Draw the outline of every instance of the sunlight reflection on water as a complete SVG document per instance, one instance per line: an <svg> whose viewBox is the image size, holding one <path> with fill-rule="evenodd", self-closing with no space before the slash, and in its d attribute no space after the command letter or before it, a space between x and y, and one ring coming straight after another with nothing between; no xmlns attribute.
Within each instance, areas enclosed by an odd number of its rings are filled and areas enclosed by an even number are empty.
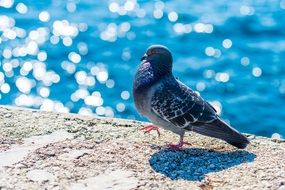
<svg viewBox="0 0 285 190"><path fill-rule="evenodd" d="M222 1L214 3L206 1L190 1L164 2L160 1L148 2L142 2L134 0L91 2L85 0L64 2L52 0L44 2L32 1L0 0L0 100L1 104L10 104L19 106L37 108L42 110L62 112L74 112L87 115L93 115L142 119L136 112L132 103L131 82L140 57L148 46L154 43L161 43L168 46L172 50L174 57L174 73L183 81L211 102L220 114L233 124L236 128L246 132L269 136L275 134L285 135L285 127L282 121L285 116L284 111L280 113L280 105L284 104L285 90L284 59L285 43L284 39L285 1L272 1L269 5L261 4L257 2L232 2ZM268 119L269 111L273 116ZM268 121L261 119L267 117ZM249 127L253 122L255 126ZM247 119L242 115L247 114Z"/></svg>

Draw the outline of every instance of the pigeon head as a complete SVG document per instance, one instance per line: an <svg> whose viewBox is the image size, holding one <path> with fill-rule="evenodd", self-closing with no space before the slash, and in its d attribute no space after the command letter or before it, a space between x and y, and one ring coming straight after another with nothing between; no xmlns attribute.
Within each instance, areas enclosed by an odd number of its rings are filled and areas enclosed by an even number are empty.
<svg viewBox="0 0 285 190"><path fill-rule="evenodd" d="M133 84L133 88L135 93L140 94L142 90L149 88L150 86L162 78L166 76L172 75L172 56L170 52L165 46L158 45L154 45L149 47L144 55L141 59L141 64L140 64L135 76L135 79Z"/></svg>
<svg viewBox="0 0 285 190"><path fill-rule="evenodd" d="M141 59L142 63L145 62L149 62L154 70L158 72L159 75L170 74L172 71L172 62L173 60L172 55L168 48L164 46L160 45L153 45L149 47L144 55Z"/></svg>

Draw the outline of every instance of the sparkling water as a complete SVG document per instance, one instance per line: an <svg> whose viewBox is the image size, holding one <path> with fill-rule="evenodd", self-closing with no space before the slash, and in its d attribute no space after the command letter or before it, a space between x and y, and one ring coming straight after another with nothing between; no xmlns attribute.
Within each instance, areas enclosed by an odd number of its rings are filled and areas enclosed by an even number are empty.
<svg viewBox="0 0 285 190"><path fill-rule="evenodd" d="M201 0L153 1L119 0L102 1L72 0L67 1L51 0L27 0L23 1L13 0L0 0L0 104L34 108L42 110L134 119L146 120L136 113L131 93L133 77L141 56L149 45L156 44L166 45L172 51L174 59L174 74L182 81L193 88L212 104L223 118L240 131L264 136L285 137L285 10L285 0L255 1L211 1Z"/></svg>

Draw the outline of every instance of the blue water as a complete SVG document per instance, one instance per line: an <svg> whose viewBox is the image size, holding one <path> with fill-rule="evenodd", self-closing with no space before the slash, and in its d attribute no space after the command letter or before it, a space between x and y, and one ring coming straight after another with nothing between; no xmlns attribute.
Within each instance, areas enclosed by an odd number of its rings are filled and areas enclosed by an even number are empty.
<svg viewBox="0 0 285 190"><path fill-rule="evenodd" d="M240 131L265 136L279 135L285 137L285 26L285 1L225 1L187 0L171 1L89 1L85 0L67 1L48 0L42 1L25 0L25 1L0 0L0 86L1 104L35 108L49 111L70 112L83 114L146 120L136 113L133 102L131 90L133 77L141 56L150 44L164 44L172 51L174 58L174 73L182 81L198 92L215 106L224 118Z"/></svg>

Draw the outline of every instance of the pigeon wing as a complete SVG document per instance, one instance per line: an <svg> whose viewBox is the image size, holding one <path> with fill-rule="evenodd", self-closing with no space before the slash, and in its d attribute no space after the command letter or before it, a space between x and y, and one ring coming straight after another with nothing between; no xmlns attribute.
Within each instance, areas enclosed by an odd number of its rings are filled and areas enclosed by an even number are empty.
<svg viewBox="0 0 285 190"><path fill-rule="evenodd" d="M247 138L220 119L215 110L208 102L204 100L197 94L187 86L177 80L173 81L164 81L160 86L155 92L152 98L151 103L152 107L152 111L156 114L161 118L173 124L178 127L193 131L204 135L224 140L234 146L238 148L245 148L249 142Z"/></svg>
<svg viewBox="0 0 285 190"><path fill-rule="evenodd" d="M187 127L190 125L200 125L206 123L210 123L218 117L215 111L210 104L205 101L196 93L188 87L179 81L175 80L170 81L165 79L155 92L151 100L152 111L156 114L161 118L165 120L174 124L175 126L183 128Z"/></svg>

